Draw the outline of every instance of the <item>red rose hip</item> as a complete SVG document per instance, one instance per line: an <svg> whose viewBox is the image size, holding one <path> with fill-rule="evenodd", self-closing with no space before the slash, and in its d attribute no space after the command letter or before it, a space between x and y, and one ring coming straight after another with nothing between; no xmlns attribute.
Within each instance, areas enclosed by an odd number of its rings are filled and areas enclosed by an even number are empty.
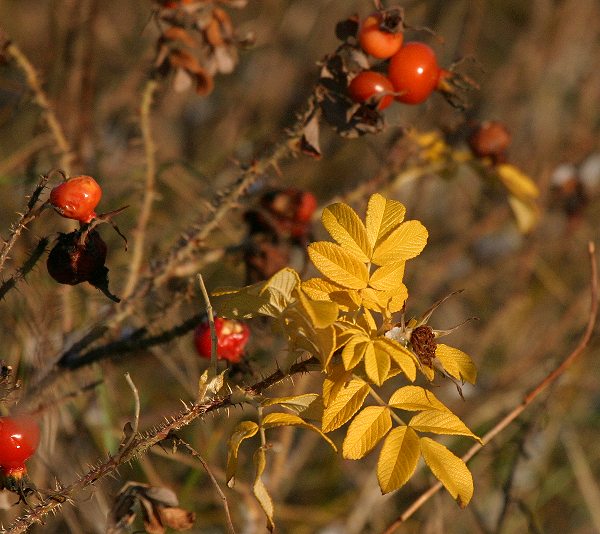
<svg viewBox="0 0 600 534"><path fill-rule="evenodd" d="M249 340L250 334L248 326L244 323L236 320L218 317L214 320L217 337L217 355L218 359L224 359L234 363L240 362L246 345ZM209 322L205 321L196 328L194 335L194 341L197 352L201 357L210 358L212 343Z"/></svg>
<svg viewBox="0 0 600 534"><path fill-rule="evenodd" d="M353 78L348 87L348 91L351 97L355 102L362 103L373 101L377 102L376 106L378 110L382 110L388 107L393 101L394 88L391 81L384 75L374 71L361 71L357 76Z"/></svg>
<svg viewBox="0 0 600 534"><path fill-rule="evenodd" d="M53 188L50 194L50 202L57 212L64 217L80 221L84 223L88 223L96 216L95 209L101 199L102 191L95 179L89 176L84 175L71 178L65 182Z"/></svg>
<svg viewBox="0 0 600 534"><path fill-rule="evenodd" d="M436 55L432 48L421 42L410 42L405 45L391 58L388 71L388 76L397 94L396 100L409 104L418 104L424 102L437 87L440 76L440 69L438 65Z"/></svg>
<svg viewBox="0 0 600 534"><path fill-rule="evenodd" d="M35 451L39 443L39 437L40 433L37 421L31 416L0 417L0 468L5 475L15 478L21 478L26 471L24 463Z"/></svg>
<svg viewBox="0 0 600 534"><path fill-rule="evenodd" d="M363 51L378 59L386 59L392 56L401 48L403 41L403 33L388 31L382 27L383 17L380 13L374 13L363 20L360 26L358 36L359 43Z"/></svg>

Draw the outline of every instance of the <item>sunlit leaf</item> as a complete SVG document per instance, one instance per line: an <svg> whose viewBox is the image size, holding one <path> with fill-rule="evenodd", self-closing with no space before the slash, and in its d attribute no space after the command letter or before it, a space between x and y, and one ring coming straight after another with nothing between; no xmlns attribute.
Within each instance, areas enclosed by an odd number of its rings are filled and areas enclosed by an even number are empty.
<svg viewBox="0 0 600 534"><path fill-rule="evenodd" d="M378 461L377 468L377 476L382 493L385 494L398 489L404 485L412 476L416 468L420 454L419 439L417 435L412 429L405 426L400 426L391 430L385 439Z"/></svg>
<svg viewBox="0 0 600 534"><path fill-rule="evenodd" d="M427 437L423 437L419 439L422 456L434 475L443 485L460 506L463 508L468 504L472 497L474 488L472 476L465 463L445 447L441 444Z"/></svg>
<svg viewBox="0 0 600 534"><path fill-rule="evenodd" d="M367 344L364 355L365 365L365 370L368 376L375 384L379 386L383 384L387 378L391 365L391 361L389 353L386 349L382 348L382 344L376 344L372 341Z"/></svg>
<svg viewBox="0 0 600 534"><path fill-rule="evenodd" d="M335 203L325 208L322 215L322 221L324 226L333 238L336 241L348 252L353 255L360 261L365 263L369 262L371 254L371 246L368 240L365 226L356 213L351 207L343 203Z"/></svg>
<svg viewBox="0 0 600 534"><path fill-rule="evenodd" d="M375 247L372 258L374 264L382 266L391 263L401 262L415 257L420 254L427 242L428 233L426 229L419 221L412 220L403 223L390 234L380 244Z"/></svg>
<svg viewBox="0 0 600 534"><path fill-rule="evenodd" d="M529 200L537 198L539 195L539 189L533 180L515 166L508 164L501 164L494 167L500 179L507 189L516 197L522 200Z"/></svg>
<svg viewBox="0 0 600 534"><path fill-rule="evenodd" d="M357 366L363 358L368 345L370 342L369 338L358 335L354 337L346 344L342 350L342 360L346 369L350 370Z"/></svg>
<svg viewBox="0 0 600 534"><path fill-rule="evenodd" d="M444 404L439 401L431 391L418 386L409 385L400 388L393 393L389 399L388 405L400 409L408 411L413 411L436 410L447 411L448 409Z"/></svg>
<svg viewBox="0 0 600 534"><path fill-rule="evenodd" d="M265 407L279 405L292 411L298 414L307 408L319 395L312 393L285 397L266 398L260 401L261 406Z"/></svg>
<svg viewBox="0 0 600 534"><path fill-rule="evenodd" d="M435 355L443 367L446 372L456 379L466 381L474 385L477 378L477 370L473 361L467 354L460 350L444 344L437 344Z"/></svg>
<svg viewBox="0 0 600 534"><path fill-rule="evenodd" d="M288 268L283 268L266 281L265 287L261 290L261 294L269 288L276 290L287 300L292 300L292 294L295 288L300 285L301 282L298 274L294 269Z"/></svg>
<svg viewBox="0 0 600 534"><path fill-rule="evenodd" d="M299 302L304 314L311 322L314 328L322 329L328 327L337 319L339 311L338 305L336 303L322 300L314 300L307 296L301 291L297 292Z"/></svg>
<svg viewBox="0 0 600 534"><path fill-rule="evenodd" d="M396 228L401 224L404 218L406 209L399 201L386 199L381 194L375 194L370 197L368 204L366 218L366 230L369 241L373 249L381 243Z"/></svg>
<svg viewBox="0 0 600 534"><path fill-rule="evenodd" d="M346 384L339 388L336 396L329 402L324 411L322 425L323 432L330 432L341 426L349 420L361 407L370 389L368 384L360 379L356 378L351 380Z"/></svg>
<svg viewBox="0 0 600 534"><path fill-rule="evenodd" d="M369 286L380 291L390 291L397 290L405 285L402 283L405 267L405 261L390 263L383 266L374 271L369 280Z"/></svg>
<svg viewBox="0 0 600 534"><path fill-rule="evenodd" d="M211 304L219 316L234 318L250 318L259 315L258 309L267 306L269 301L268 296L264 295L253 295L248 293L243 290L235 290L227 293L223 292L217 295L211 296Z"/></svg>
<svg viewBox="0 0 600 534"><path fill-rule="evenodd" d="M336 445L317 427L307 422L297 415L277 412L268 414L263 418L262 423L263 428L266 430L273 428L284 426L299 426L313 431L317 433L332 447L334 451L338 451Z"/></svg>
<svg viewBox="0 0 600 534"><path fill-rule="evenodd" d="M344 287L351 289L361 289L367 286L369 275L366 265L347 252L340 246L336 244L328 242L317 242L309 244L308 251L311 260L319 271L325 276L336 283Z"/></svg>
<svg viewBox="0 0 600 534"><path fill-rule="evenodd" d="M255 453L253 458L256 472L253 488L253 492L265 514L267 519L267 528L269 532L273 532L275 526L273 517L274 513L274 509L272 500L261 478L266 466L266 454L264 449L261 446Z"/></svg>
<svg viewBox="0 0 600 534"><path fill-rule="evenodd" d="M461 435L471 437L478 440L480 439L474 434L468 428L458 417L448 410L444 411L424 411L414 415L408 424L412 428L420 432L427 432L446 435Z"/></svg>
<svg viewBox="0 0 600 534"><path fill-rule="evenodd" d="M378 338L374 342L378 349L386 351L392 359L401 369L406 376L412 383L416 378L416 369L415 356L406 348L396 341L382 336Z"/></svg>
<svg viewBox="0 0 600 534"><path fill-rule="evenodd" d="M259 427L255 422L249 421L241 421L235 428L228 441L228 452L226 472L226 482L228 486L232 486L237 466L237 462L239 447L243 440L253 437L258 432Z"/></svg>
<svg viewBox="0 0 600 534"><path fill-rule="evenodd" d="M344 289L331 292L329 296L332 301L339 305L340 310L353 312L359 309L362 303L362 299L359 292L365 290Z"/></svg>
<svg viewBox="0 0 600 534"><path fill-rule="evenodd" d="M325 407L329 405L336 397L341 390L352 378L352 371L347 371L341 364L333 367L328 373L323 383L323 402Z"/></svg>
<svg viewBox="0 0 600 534"><path fill-rule="evenodd" d="M317 350L317 354L324 368L328 365L334 353L338 346L337 341L337 330L332 324L326 328L323 329L317 328L311 336L310 340Z"/></svg>
<svg viewBox="0 0 600 534"><path fill-rule="evenodd" d="M360 413L358 413L349 426L343 444L343 457L347 459L360 459L370 452L388 432L392 425L391 416L388 408L379 406L372 406L364 408Z"/></svg>
<svg viewBox="0 0 600 534"><path fill-rule="evenodd" d="M302 283L301 288L307 295L315 300L324 300L326 301L331 300L330 293L343 289L342 287L330 281L319 278L312 278Z"/></svg>

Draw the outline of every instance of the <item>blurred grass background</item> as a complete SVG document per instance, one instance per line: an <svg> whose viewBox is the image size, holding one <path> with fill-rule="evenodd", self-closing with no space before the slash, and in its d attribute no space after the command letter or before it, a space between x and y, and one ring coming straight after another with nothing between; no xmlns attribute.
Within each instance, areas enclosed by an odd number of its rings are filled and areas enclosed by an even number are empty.
<svg viewBox="0 0 600 534"><path fill-rule="evenodd" d="M600 3L596 0L457 0L451 1L403 1L409 26L433 28L439 38L411 29L406 38L430 41L444 66L462 57L474 57L481 90L468 96L472 107L463 115L435 95L419 107L394 106L387 113L388 128L381 134L348 141L322 127L322 160L301 157L282 163L280 174L264 177L268 185L303 187L315 193L323 205L333 198L345 197L363 214L366 196L351 194L360 185L381 174L391 179L379 191L405 202L409 218L421 219L431 238L423 254L407 266L408 311L416 316L453 289L466 289L436 312L431 324L446 329L470 317L479 317L451 335L447 342L468 352L479 366L480 380L461 402L453 385L439 382L439 395L479 434L509 410L573 348L585 325L589 301L588 240L598 240L600 203L593 179L587 186L588 201L577 217L568 217L551 183L556 167L566 163L578 166L600 151ZM158 196L149 228L145 263L159 260L202 211L213 194L236 176L235 161L248 162L280 140L303 107L318 76L317 61L337 47L334 25L353 13L369 14L373 4L366 0L251 0L245 10L231 10L239 32L254 31L256 46L243 52L234 74L217 77L215 91L206 98L175 92L163 82L151 117L159 160ZM144 164L138 117L141 87L150 73L157 33L151 1L81 0L0 0L0 25L36 65L78 159L75 171L95 176L103 187L102 211L131 206L117 221L126 235L134 227L143 188ZM583 358L558 384L471 462L476 488L471 506L462 512L444 492L423 507L400 531L409 533L520 532L577 533L599 532L600 400L598 343L596 338ZM132 417L132 398L122 373L129 371L141 394L143 429L180 409L179 399L192 399L203 363L196 358L189 335L171 343L87 369L86 380L104 379L103 386L44 412L44 442L29 471L39 487L51 487L55 476L65 483L118 444L122 425ZM376 454L362 462L341 461L310 433L285 430L274 439L269 479L280 533L379 533L432 482L423 470L401 491L382 498L373 475ZM410 182L393 180L412 163L396 140L404 128L447 131L459 146L467 120L501 119L513 134L509 160L531 176L542 190L539 227L525 237L517 231L503 192L463 167L452 173L425 174ZM77 286L67 300L41 264L1 304L1 357L18 369L25 382L90 325L107 302L91 287ZM120 472L122 479L106 481L33 532L102 532L112 495L128 479L173 487L184 506L197 512L196 533L225 532L221 506L200 465L181 451L174 456L156 447L150 454ZM58 165L54 147L20 72L12 64L0 66L0 226L3 238L41 174ZM226 437L240 417L252 415L240 410L192 425L183 433L222 478ZM263 532L264 521L251 496L250 447L235 489L227 491L240 532ZM144 324L162 331L202 308L199 300L183 300L158 319L152 303L137 311L129 326ZM48 212L27 231L12 254L10 269L19 266L39 237L72 227ZM263 324L255 324L251 360L260 375L274 369L273 354L282 347ZM210 286L243 284L243 269L237 256L227 256L201 268ZM101 229L108 246L111 286L118 295L127 277L128 256L117 235ZM215 249L239 243L245 231L237 210L210 240ZM280 388L280 392L315 390L320 379L304 376ZM9 508L15 497L2 494L2 523L8 524L19 508ZM466 440L457 440L454 451L467 450ZM324 237L317 221L315 234Z"/></svg>

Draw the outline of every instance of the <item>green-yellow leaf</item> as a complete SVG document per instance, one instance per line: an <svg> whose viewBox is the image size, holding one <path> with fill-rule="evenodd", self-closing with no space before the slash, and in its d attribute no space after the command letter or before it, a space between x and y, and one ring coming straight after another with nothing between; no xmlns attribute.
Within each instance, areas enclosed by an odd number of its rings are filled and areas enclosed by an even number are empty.
<svg viewBox="0 0 600 534"><path fill-rule="evenodd" d="M426 463L434 475L443 485L451 495L457 502L461 508L465 508L473 496L473 481L472 476L465 463L458 457L441 444L427 437L422 437L420 440L421 453Z"/></svg>
<svg viewBox="0 0 600 534"><path fill-rule="evenodd" d="M467 354L460 350L444 344L437 344L435 355L443 367L446 372L456 379L466 381L474 385L477 378L477 370L473 361Z"/></svg>
<svg viewBox="0 0 600 534"><path fill-rule="evenodd" d="M229 487L232 487L237 466L237 462L239 447L243 440L253 437L258 432L259 427L255 422L249 421L242 421L237 425L228 441L228 452L226 472L226 482Z"/></svg>
<svg viewBox="0 0 600 534"><path fill-rule="evenodd" d="M331 325L338 318L339 308L337 304L333 302L320 300L314 300L304 294L303 291L297 291L298 299L306 317L308 317L314 328L322 329Z"/></svg>
<svg viewBox="0 0 600 534"><path fill-rule="evenodd" d="M243 289L241 290L226 292L211 296L211 304L219 316L234 318L250 318L259 315L259 310L268 304L268 296L264 295L253 295L248 293Z"/></svg>
<svg viewBox="0 0 600 534"><path fill-rule="evenodd" d="M343 203L335 203L325 208L322 215L322 220L323 224L332 237L336 241L348 252L353 255L360 261L365 263L369 262L371 254L371 246L367 237L365 226L356 213L351 207Z"/></svg>
<svg viewBox="0 0 600 534"><path fill-rule="evenodd" d="M274 509L272 500L263 482L261 477L266 465L266 455L265 450L261 447L256 451L253 459L256 471L256 474L253 486L253 492L265 514L267 519L267 528L269 532L273 532L275 526L273 517L274 513Z"/></svg>
<svg viewBox="0 0 600 534"><path fill-rule="evenodd" d="M309 257L317 269L325 276L337 284L350 289L360 289L367 287L369 275L366 265L347 252L340 246L336 244L328 242L316 242L310 244L308 248Z"/></svg>
<svg viewBox="0 0 600 534"><path fill-rule="evenodd" d="M391 367L391 361L390 356L386 348L382 348L382 344L376 344L371 341L367 345L364 355L365 363L365 370L367 375L376 385L381 386L387 378Z"/></svg>
<svg viewBox="0 0 600 534"><path fill-rule="evenodd" d="M419 438L416 433L412 429L405 426L400 426L391 430L385 440L378 460L377 469L377 476L382 493L385 494L398 489L404 485L412 476L416 468L420 453L419 442Z"/></svg>
<svg viewBox="0 0 600 534"><path fill-rule="evenodd" d="M501 164L496 167L496 171L500 179L507 189L516 197L522 200L531 200L537 198L539 195L539 190L537 186L530 177L514 166L509 164Z"/></svg>
<svg viewBox="0 0 600 534"><path fill-rule="evenodd" d="M298 414L305 410L319 395L317 394L310 393L295 396L272 398L265 398L259 403L264 407L279 405L292 411Z"/></svg>
<svg viewBox="0 0 600 534"><path fill-rule="evenodd" d="M371 406L363 409L353 420L349 426L343 444L343 458L356 460L363 457L371 451L388 432L392 425L391 416L388 408L379 406Z"/></svg>
<svg viewBox="0 0 600 534"><path fill-rule="evenodd" d="M322 427L323 432L330 432L346 423L361 407L370 389L369 385L361 379L355 378L342 386L334 397L329 399L329 403L326 407L323 414Z"/></svg>
<svg viewBox="0 0 600 534"><path fill-rule="evenodd" d="M421 432L426 432L447 435L461 435L471 437L478 440L480 439L474 434L468 428L458 417L448 410L444 411L424 411L417 414L409 421L409 426L415 430Z"/></svg>
<svg viewBox="0 0 600 534"><path fill-rule="evenodd" d="M292 293L296 287L300 285L301 281L299 275L294 269L288 268L284 268L277 272L272 277L268 279L264 287L261 291L261 294L268 289L273 289L279 292L288 301L292 299Z"/></svg>
<svg viewBox="0 0 600 534"><path fill-rule="evenodd" d="M396 341L383 336L377 338L374 343L379 349L387 352L395 363L399 366L402 371L411 382L416 379L416 365L414 355L406 348Z"/></svg>
<svg viewBox="0 0 600 534"><path fill-rule="evenodd" d="M369 280L369 286L380 291L393 291L405 287L402 281L405 268L405 261L386 264L374 271Z"/></svg>
<svg viewBox="0 0 600 534"><path fill-rule="evenodd" d="M422 387L409 385L400 388L393 393L388 401L388 405L392 407L408 411L419 411L434 410L447 411L448 409L445 405L438 400L432 392Z"/></svg>
<svg viewBox="0 0 600 534"><path fill-rule="evenodd" d="M368 204L366 218L366 231L370 243L373 249L382 241L396 228L401 224L404 218L406 210L404 206L399 202L395 200L388 200L379 194L375 194L370 197Z"/></svg>
<svg viewBox="0 0 600 534"><path fill-rule="evenodd" d="M265 430L277 427L286 426L300 426L311 430L317 433L332 447L334 451L338 451L336 445L317 427L307 422L297 415L277 412L268 414L263 418L262 425Z"/></svg>
<svg viewBox="0 0 600 534"><path fill-rule="evenodd" d="M397 228L384 240L374 249L372 260L374 264L382 266L390 263L401 262L415 257L420 254L427 243L428 233L425 227L417 220L412 220L403 223Z"/></svg>
<svg viewBox="0 0 600 534"><path fill-rule="evenodd" d="M368 346L370 342L369 338L364 337L360 335L354 337L346 344L342 350L342 359L344 366L347 370L350 370L357 366L363 358Z"/></svg>

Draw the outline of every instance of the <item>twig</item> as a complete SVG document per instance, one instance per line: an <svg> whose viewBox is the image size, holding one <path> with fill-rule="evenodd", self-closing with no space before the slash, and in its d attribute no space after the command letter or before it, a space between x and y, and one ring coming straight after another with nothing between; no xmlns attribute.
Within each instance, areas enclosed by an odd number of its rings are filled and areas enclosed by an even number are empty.
<svg viewBox="0 0 600 534"><path fill-rule="evenodd" d="M209 380L217 376L217 359L218 341L214 318L213 309L202 275L198 273L197 277L200 288L204 299L206 312L210 329L211 343L211 350L210 365L208 375Z"/></svg>
<svg viewBox="0 0 600 534"><path fill-rule="evenodd" d="M218 397L201 404L195 404L157 428L153 429L143 436L136 437L127 450L117 456L110 456L107 460L96 465L72 484L62 487L50 497L43 500L37 505L15 520L9 528L5 530L3 534L20 534L26 531L31 525L42 522L49 513L56 513L63 503L73 499L76 493L95 484L99 480L114 473L120 465L131 461L165 439L171 434L209 413L232 406L232 395ZM279 369L261 381L245 389L249 396L257 395L293 374L307 372L315 366L320 370L320 364L316 358L311 358L305 361L294 364L286 375Z"/></svg>
<svg viewBox="0 0 600 534"><path fill-rule="evenodd" d="M0 284L0 300L12 289L17 285L17 283L24 279L26 276L33 268L42 255L45 253L49 240L47 237L43 237L38 242L38 243L31 253L29 257L15 273L9 278Z"/></svg>
<svg viewBox="0 0 600 534"><path fill-rule="evenodd" d="M133 232L132 256L129 265L129 276L123 292L123 297L127 298L133 291L138 280L144 252L146 229L151 216L153 202L155 198L156 166L156 147L153 139L150 116L154 95L158 87L158 81L151 79L146 82L143 92L140 110L140 126L143 140L146 163L146 171L144 193L142 204L136 226Z"/></svg>
<svg viewBox="0 0 600 534"><path fill-rule="evenodd" d="M235 531L230 512L227 499L208 464L200 454L189 444L177 436L176 442L187 448L192 455L199 460L209 477L215 489L222 501L226 517L227 524L230 534L235 534Z"/></svg>
<svg viewBox="0 0 600 534"><path fill-rule="evenodd" d="M139 427L140 409L140 403L139 394L137 388L131 378L129 373L125 373L125 378L128 384L132 391L134 398L134 421L132 431L130 435L124 443L121 450L125 452L134 440L138 432Z"/></svg>
<svg viewBox="0 0 600 534"><path fill-rule="evenodd" d="M589 242L588 249L591 265L590 298L590 310L585 331L575 349L551 372L535 387L525 396L522 402L503 418L489 431L482 438L480 443L474 444L462 458L463 462L467 462L481 450L484 445L488 443L507 427L545 390L550 386L572 366L577 359L585 350L591 338L596 323L598 312L598 281L597 266L595 254L595 243ZM404 522L409 518L424 504L441 489L442 484L438 482L422 494L392 523L385 529L384 534L391 534Z"/></svg>

